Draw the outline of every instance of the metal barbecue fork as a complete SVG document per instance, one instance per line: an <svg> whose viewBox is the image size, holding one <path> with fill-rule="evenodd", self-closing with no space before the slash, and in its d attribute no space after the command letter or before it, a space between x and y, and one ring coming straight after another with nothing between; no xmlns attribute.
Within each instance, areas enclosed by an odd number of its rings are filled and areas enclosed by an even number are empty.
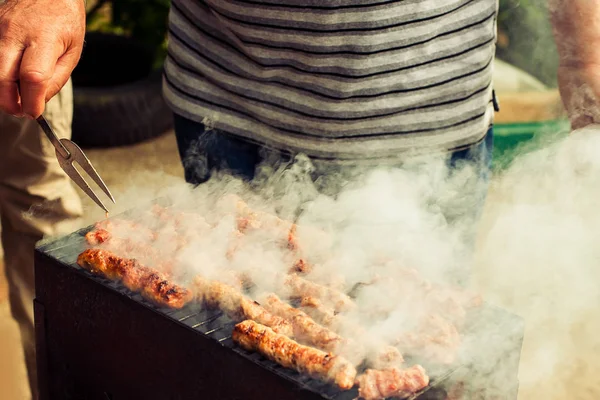
<svg viewBox="0 0 600 400"><path fill-rule="evenodd" d="M115 204L115 200L109 190L89 160L80 148L73 141L66 139L59 139L42 114L37 120L42 129L55 148L58 161L60 166L71 179L99 206L108 214L108 210L102 202L97 196L73 164L75 162L90 176L110 199Z"/></svg>

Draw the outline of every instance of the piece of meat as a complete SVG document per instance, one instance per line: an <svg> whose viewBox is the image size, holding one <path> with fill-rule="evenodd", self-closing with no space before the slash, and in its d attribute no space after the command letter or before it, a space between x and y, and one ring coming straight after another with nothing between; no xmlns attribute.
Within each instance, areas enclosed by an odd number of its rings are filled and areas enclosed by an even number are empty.
<svg viewBox="0 0 600 400"><path fill-rule="evenodd" d="M394 347L383 342L379 343L369 340L369 346L362 346L354 340L347 339L340 342L341 346L336 350L342 351L344 355L349 354L353 354L349 358L357 364L364 362L369 366L373 368L378 369L401 365L404 361L401 351ZM342 314L336 314L333 309L325 306L317 299L311 296L307 296L301 299L300 306L301 310L304 311L312 318L335 333L344 332L352 332L354 338L359 338L363 335L367 335L363 327L348 319Z"/></svg>
<svg viewBox="0 0 600 400"><path fill-rule="evenodd" d="M326 351L335 351L341 343L345 340L334 332L318 324L308 315L301 310L297 309L281 300L277 295L271 294L260 300L260 302L266 310L288 321L292 324L294 331L294 337L298 340L309 344L319 349Z"/></svg>
<svg viewBox="0 0 600 400"><path fill-rule="evenodd" d="M105 250L125 258L136 259L140 262L151 264L159 271L166 273L170 273L173 269L176 260L176 256L168 251L161 251L150 244L142 243L132 238L126 238L112 237L111 239L95 246L96 248Z"/></svg>
<svg viewBox="0 0 600 400"><path fill-rule="evenodd" d="M420 323L416 330L402 334L395 344L402 351L424 357L430 361L445 364L452 364L456 359L461 342L460 334L454 325L443 317L437 314L432 314L424 317Z"/></svg>
<svg viewBox="0 0 600 400"><path fill-rule="evenodd" d="M96 245L101 244L109 240L112 236L108 230L101 228L96 228L86 233L85 238L87 242L91 245Z"/></svg>
<svg viewBox="0 0 600 400"><path fill-rule="evenodd" d="M324 326L329 327L335 329L339 324L338 318L336 317L336 313L334 309L330 307L325 306L319 299L313 296L303 296L300 301L300 308L304 311L316 321Z"/></svg>
<svg viewBox="0 0 600 400"><path fill-rule="evenodd" d="M267 358L285 367L290 368L320 380L337 385L340 389L348 390L353 387L357 371L353 365L343 358L314 348L302 345L283 335L276 333L270 328L247 319L235 326L232 337L237 344L249 351L257 351Z"/></svg>
<svg viewBox="0 0 600 400"><path fill-rule="evenodd" d="M356 383L359 387L359 398L366 400L381 400L392 397L397 398L405 398L427 387L429 383L429 378L424 369L419 364L406 369L394 368L383 370L368 369L356 379Z"/></svg>
<svg viewBox="0 0 600 400"><path fill-rule="evenodd" d="M293 338L294 333L293 326L286 320L270 313L261 306L242 293L241 288L237 288L217 281L204 279L206 278L198 277L194 280L194 288L196 292L196 298L210 307L220 309L232 319L235 321L250 319L269 327L276 332Z"/></svg>
<svg viewBox="0 0 600 400"><path fill-rule="evenodd" d="M130 271L139 269L139 265L137 261L133 259L129 259L118 257L110 252L98 249L87 249L79 255L77 261L78 265L90 271L91 273L105 277L112 280L122 280Z"/></svg>
<svg viewBox="0 0 600 400"><path fill-rule="evenodd" d="M105 250L99 249L88 249L79 255L77 262L81 267L86 269L95 274L103 276L113 280L119 280L128 288L133 291L141 293L143 297L158 305L173 308L181 308L192 300L193 296L189 290L182 286L173 283L166 279L164 275L154 269L140 265L135 259L129 259L117 256Z"/></svg>
<svg viewBox="0 0 600 400"><path fill-rule="evenodd" d="M396 367L404 363L404 359L401 352L396 347L384 344L375 347L374 351L368 353L365 360L368 366L373 369L384 369L392 367Z"/></svg>
<svg viewBox="0 0 600 400"><path fill-rule="evenodd" d="M335 332L317 323L308 315L302 311L281 300L278 296L271 294L260 300L266 310L290 322L294 330L294 338L300 342L313 346L321 350L335 353L346 357L353 365L357 366L364 362L375 368L379 368L402 364L403 360L402 354L397 348L381 343L377 346L373 342L367 346L358 341L340 336Z"/></svg>
<svg viewBox="0 0 600 400"><path fill-rule="evenodd" d="M177 263L178 252L187 244L189 238L177 233L170 227L166 225L162 226L158 232L153 231L141 223L127 220L118 219L98 222L93 230L86 234L86 240L91 245L111 252L127 258L134 258L145 264L152 264L154 268L165 273L171 273Z"/></svg>
<svg viewBox="0 0 600 400"><path fill-rule="evenodd" d="M202 215L194 212L190 212L173 209L154 204L150 211L152 216L158 220L161 226L172 226L178 233L186 235L197 233L203 233L211 229L211 226Z"/></svg>
<svg viewBox="0 0 600 400"><path fill-rule="evenodd" d="M290 273L296 273L305 274L310 272L313 270L313 266L306 261L306 260L302 258L298 258L293 262L291 270L290 268Z"/></svg>
<svg viewBox="0 0 600 400"><path fill-rule="evenodd" d="M236 217L237 227L240 232L248 232L258 230L265 232L271 237L279 240L291 251L299 254L299 258L303 257L300 255L302 247L297 235L298 225L290 221L281 218L273 214L266 212L252 209L249 205L238 196L234 195L228 195L220 201L222 205L227 204L226 208L233 209ZM322 230L310 228L312 234L316 236L329 237ZM310 229L303 226L302 229Z"/></svg>
<svg viewBox="0 0 600 400"><path fill-rule="evenodd" d="M297 237L297 226L296 224L292 224L288 232L288 249L294 251L298 251L299 249L299 245Z"/></svg>
<svg viewBox="0 0 600 400"><path fill-rule="evenodd" d="M295 274L291 274L285 277L284 284L287 297L300 299L307 296L317 298L324 304L333 308L336 312L352 310L355 306L355 305L351 298L345 294L335 289L312 282Z"/></svg>

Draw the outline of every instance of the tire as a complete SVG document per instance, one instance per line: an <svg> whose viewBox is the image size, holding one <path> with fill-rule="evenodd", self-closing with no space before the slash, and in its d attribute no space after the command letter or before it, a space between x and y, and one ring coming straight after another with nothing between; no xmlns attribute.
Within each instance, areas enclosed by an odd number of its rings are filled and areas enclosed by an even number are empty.
<svg viewBox="0 0 600 400"><path fill-rule="evenodd" d="M73 131L73 140L83 147L110 147L130 145L160 136L173 127L172 113L162 97L162 70L152 70L153 53L127 37L97 33L87 33L86 38L86 45L80 62L73 73L73 96L74 100Z"/></svg>

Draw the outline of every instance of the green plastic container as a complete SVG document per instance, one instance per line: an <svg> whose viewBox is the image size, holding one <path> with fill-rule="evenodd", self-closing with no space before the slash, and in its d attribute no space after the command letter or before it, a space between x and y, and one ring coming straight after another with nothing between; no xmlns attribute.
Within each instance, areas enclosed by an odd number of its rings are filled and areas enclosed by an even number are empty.
<svg viewBox="0 0 600 400"><path fill-rule="evenodd" d="M570 125L568 120L557 120L553 121L533 122L528 123L498 124L494 125L494 151L493 155L494 159L494 169L505 169L514 159L518 155L540 148L541 143L548 144L548 143L565 137L570 132Z"/></svg>

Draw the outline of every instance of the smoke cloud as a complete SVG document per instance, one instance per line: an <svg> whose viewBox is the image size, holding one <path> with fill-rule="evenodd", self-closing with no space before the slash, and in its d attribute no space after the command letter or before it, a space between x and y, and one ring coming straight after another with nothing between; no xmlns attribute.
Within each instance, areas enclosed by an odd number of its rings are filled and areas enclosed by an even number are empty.
<svg viewBox="0 0 600 400"><path fill-rule="evenodd" d="M511 167L494 181L484 219L477 256L477 281L490 301L500 304L525 318L526 330L520 373L522 399L547 398L562 398L592 399L600 397L600 389L595 372L600 364L597 351L600 341L594 332L599 327L600 315L597 311L600 291L598 265L600 250L596 242L600 234L600 216L597 203L600 192L600 130L596 126L572 133L569 137L518 158Z"/></svg>
<svg viewBox="0 0 600 400"><path fill-rule="evenodd" d="M600 214L597 209L600 188L600 129L591 127L550 143L534 143L537 147L516 158L507 169L494 175L483 214L477 226L470 212L480 203L478 171L468 164L451 173L443 157L396 169L379 169L348 183L338 197L323 196L309 178L310 164L303 157L284 170L265 170L258 182L250 185L228 175L220 175L194 189L181 182L179 177L143 172L144 182L132 175L116 194L121 211L135 210L127 219L145 226L160 236L153 246L159 256L177 261L176 279L188 283L196 274L234 285L241 275L255 284L251 293L257 300L271 292L287 299L284 278L296 260L284 244L291 222L297 223L296 235L303 259L313 267L305 278L353 295L356 307L335 316L337 331L356 345L342 350L348 358L359 357L354 351L376 354L384 343L397 342L423 321L416 317L433 314L429 299L425 302L419 291L425 280L437 290L456 282L456 271L471 267L473 288L481 292L487 302L524 318L525 336L518 374L520 382L519 399L560 398L596 399L600 394L597 382L600 316L596 308L600 298L600 247L595 243L600 236ZM463 333L462 342L468 344L471 353L459 357L484 359L479 376L489 384L485 398L508 396L510 389L503 384L518 372L511 362L491 379L487 374L499 351L520 345L518 333L496 331L498 314L482 315L477 327ZM239 236L235 232L239 212L237 198L241 198L252 211L282 218ZM164 205L171 215L181 215L176 224L152 210L155 202ZM120 227L122 237L140 238L140 228ZM429 347L434 357L443 358L441 348ZM434 314L448 317L452 310L438 309ZM473 243L473 228L478 228L477 243ZM435 363L423 362L433 372ZM461 324L460 317L452 314L457 325ZM435 316L423 322L435 324ZM407 359L407 365L423 359ZM440 336L452 336L447 332L437 331ZM439 303L445 306L454 304L449 300ZM177 240L183 231L186 240Z"/></svg>

